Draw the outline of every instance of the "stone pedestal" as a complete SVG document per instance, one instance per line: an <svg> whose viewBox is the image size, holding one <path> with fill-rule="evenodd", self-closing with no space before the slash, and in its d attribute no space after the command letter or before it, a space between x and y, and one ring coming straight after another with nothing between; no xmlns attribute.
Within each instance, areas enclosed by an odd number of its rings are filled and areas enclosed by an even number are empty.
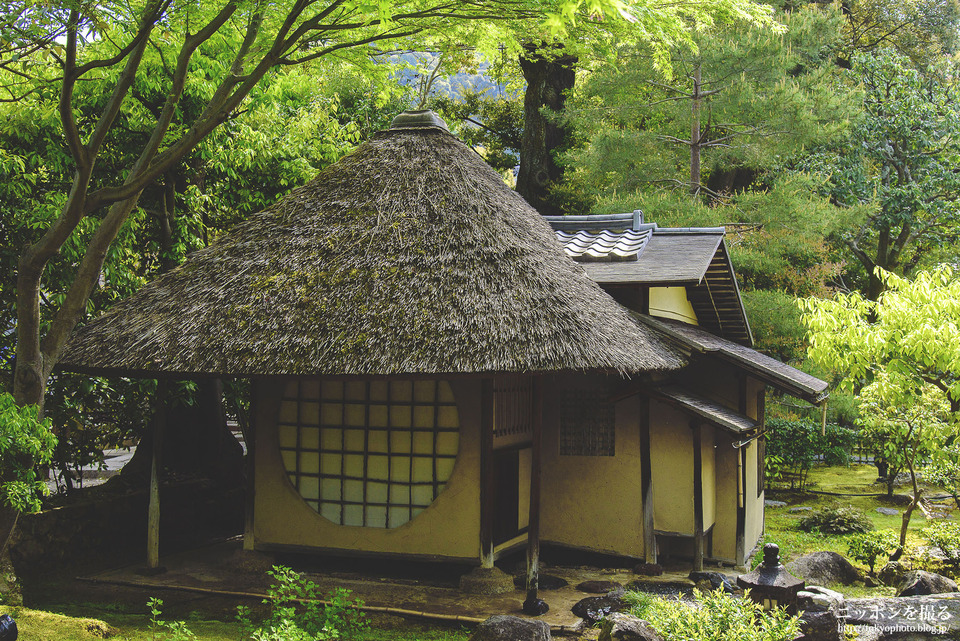
<svg viewBox="0 0 960 641"><path fill-rule="evenodd" d="M460 577L460 590L465 593L479 595L496 595L514 591L514 582L512 577L496 567L490 568L479 567Z"/></svg>

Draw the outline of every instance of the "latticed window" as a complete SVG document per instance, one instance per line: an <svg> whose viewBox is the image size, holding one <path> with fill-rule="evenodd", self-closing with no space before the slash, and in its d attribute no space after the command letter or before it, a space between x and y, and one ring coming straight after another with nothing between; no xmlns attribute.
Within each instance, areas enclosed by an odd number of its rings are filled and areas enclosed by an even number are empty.
<svg viewBox="0 0 960 641"><path fill-rule="evenodd" d="M494 437L498 438L519 435L529 435L532 431L532 380L529 375L513 374L507 374L497 377L494 381Z"/></svg>
<svg viewBox="0 0 960 641"><path fill-rule="evenodd" d="M613 404L609 402L607 392L602 389L584 389L582 390L568 390L561 399L559 441L560 455L599 456L615 456L615 417Z"/></svg>
<svg viewBox="0 0 960 641"><path fill-rule="evenodd" d="M281 405L278 426L280 451L288 477L306 503L329 520L342 525L388 528L395 528L411 520L431 504L444 488L453 470L459 446L459 416L450 386L446 381L357 381L301 380L288 383Z"/></svg>

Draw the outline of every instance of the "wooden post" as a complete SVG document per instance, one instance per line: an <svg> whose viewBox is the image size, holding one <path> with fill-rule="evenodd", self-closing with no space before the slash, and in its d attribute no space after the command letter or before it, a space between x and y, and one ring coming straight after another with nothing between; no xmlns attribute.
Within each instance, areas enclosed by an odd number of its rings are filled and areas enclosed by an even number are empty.
<svg viewBox="0 0 960 641"><path fill-rule="evenodd" d="M746 512L746 455L745 446L741 446L737 451L738 472L737 485L738 494L737 498L735 558L737 565L743 565L746 561L745 534ZM747 399L747 378L745 374L739 374L739 411L743 416L748 416Z"/></svg>
<svg viewBox="0 0 960 641"><path fill-rule="evenodd" d="M644 554L646 563L657 564L657 553L654 518L654 501L652 485L651 451L650 434L650 399L644 396L640 400L640 451L641 465L640 476L642 500L642 523L644 542Z"/></svg>
<svg viewBox="0 0 960 641"><path fill-rule="evenodd" d="M549 611L549 606L538 597L539 581L540 519L541 469L542 418L542 377L535 374L532 383L532 396L531 409L532 413L530 486L527 552L526 598L523 604L523 610L526 614L541 615Z"/></svg>
<svg viewBox="0 0 960 641"><path fill-rule="evenodd" d="M495 506L495 478L493 449L494 423L494 407L493 378L483 378L481 386L481 408L480 463L481 467L480 508L480 546L481 568L494 568L494 535L493 537Z"/></svg>
<svg viewBox="0 0 960 641"><path fill-rule="evenodd" d="M243 549L249 551L254 550L255 539L254 534L255 480L256 469L255 464L255 439L256 427L258 423L257 410L258 385L256 380L251 380L250 385L250 410L249 423L243 435L246 447L246 459L245 464L246 479L245 516Z"/></svg>
<svg viewBox="0 0 960 641"><path fill-rule="evenodd" d="M693 571L703 571L704 543L703 512L702 454L701 449L701 426L698 422L691 425L693 430L694 480L694 556Z"/></svg>
<svg viewBox="0 0 960 641"><path fill-rule="evenodd" d="M157 409L154 416L151 470L149 493L147 539L147 571L152 572L161 572L159 557L160 503L159 489L162 458L163 435L167 416L167 382L161 379L158 383L157 392Z"/></svg>

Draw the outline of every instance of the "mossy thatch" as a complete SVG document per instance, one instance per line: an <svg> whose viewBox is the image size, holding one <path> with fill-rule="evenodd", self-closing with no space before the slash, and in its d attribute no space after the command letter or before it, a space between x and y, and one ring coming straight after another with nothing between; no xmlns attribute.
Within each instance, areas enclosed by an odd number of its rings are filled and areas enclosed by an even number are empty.
<svg viewBox="0 0 960 641"><path fill-rule="evenodd" d="M638 325L565 254L547 223L466 145L438 127L384 131L270 208L234 228L232 232L77 331L60 363L66 369L100 372L248 375L365 374L400 374L601 369L625 373L679 368L683 362L677 351L647 327Z"/></svg>

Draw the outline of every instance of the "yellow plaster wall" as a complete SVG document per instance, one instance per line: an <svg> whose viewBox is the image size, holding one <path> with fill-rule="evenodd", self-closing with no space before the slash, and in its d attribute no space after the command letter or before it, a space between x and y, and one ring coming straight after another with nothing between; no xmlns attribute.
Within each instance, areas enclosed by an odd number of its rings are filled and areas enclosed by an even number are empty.
<svg viewBox="0 0 960 641"><path fill-rule="evenodd" d="M716 523L713 531L712 548L713 557L735 563L736 559L736 527L739 498L739 451L733 447L734 439L728 434L718 430L716 434L716 489L715 493L716 507Z"/></svg>
<svg viewBox="0 0 960 641"><path fill-rule="evenodd" d="M518 522L519 527L522 529L529 525L530 487L532 459L532 450L528 448L519 452Z"/></svg>
<svg viewBox="0 0 960 641"><path fill-rule="evenodd" d="M650 408L651 476L654 499L654 528L659 531L688 535L694 534L693 438L688 416L661 403L651 401Z"/></svg>
<svg viewBox="0 0 960 641"><path fill-rule="evenodd" d="M716 488L717 482L715 439L715 428L705 424L701 428L701 473L703 500L703 528L705 532L715 523L716 515Z"/></svg>
<svg viewBox="0 0 960 641"><path fill-rule="evenodd" d="M739 370L735 367L716 358L702 358L693 366L688 366L682 373L682 383L698 394L723 405L735 411L739 411L740 393L740 383Z"/></svg>
<svg viewBox="0 0 960 641"><path fill-rule="evenodd" d="M745 553L749 554L762 535L764 527L764 495L762 491L758 496L757 487L758 476L757 471L758 462L757 458L758 450L757 442L753 439L747 447L746 454L746 476ZM763 393L765 386L762 382L748 377L747 388L747 398L748 414L757 421L757 399L759 394Z"/></svg>
<svg viewBox="0 0 960 641"><path fill-rule="evenodd" d="M757 444L755 439L745 446L746 470L746 493L745 551L748 554L763 533L763 494L757 495Z"/></svg>
<svg viewBox="0 0 960 641"><path fill-rule="evenodd" d="M277 419L280 399L286 380L257 381L254 386L255 405L254 424L256 430L255 449L255 489L253 534L255 547L278 545L399 554L410 554L473 560L479 558L479 488L480 380L450 381L458 407L460 426L459 452L454 469L445 489L430 506L408 523L393 529L341 526L323 518L304 502L288 479L280 455L277 439Z"/></svg>
<svg viewBox="0 0 960 641"><path fill-rule="evenodd" d="M559 456L558 409L563 392L571 385L583 384L589 377L553 377L544 389L544 422L542 455L541 538L546 541L584 549L639 557L643 555L642 500L640 481L639 398L634 396L615 404L615 457L601 456Z"/></svg>
<svg viewBox="0 0 960 641"><path fill-rule="evenodd" d="M650 287L649 292L649 315L679 320L690 324L697 325L698 321L693 308L687 297L685 287Z"/></svg>

